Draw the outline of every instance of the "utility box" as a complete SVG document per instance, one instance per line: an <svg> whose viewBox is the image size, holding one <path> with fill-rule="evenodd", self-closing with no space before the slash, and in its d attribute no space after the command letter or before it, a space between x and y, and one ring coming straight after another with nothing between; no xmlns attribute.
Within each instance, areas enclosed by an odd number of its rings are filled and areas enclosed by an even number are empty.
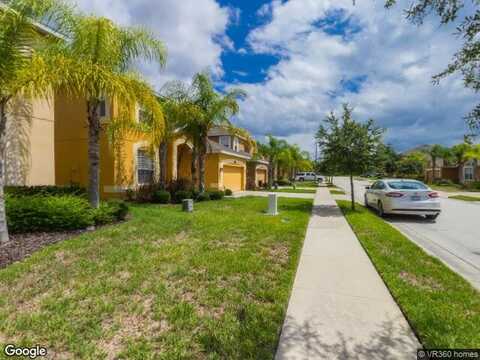
<svg viewBox="0 0 480 360"><path fill-rule="evenodd" d="M278 215L278 196L276 193L272 193L268 195L268 210L267 215L269 215L273 216Z"/></svg>
<svg viewBox="0 0 480 360"><path fill-rule="evenodd" d="M186 199L182 200L182 210L185 212L193 212L193 199Z"/></svg>

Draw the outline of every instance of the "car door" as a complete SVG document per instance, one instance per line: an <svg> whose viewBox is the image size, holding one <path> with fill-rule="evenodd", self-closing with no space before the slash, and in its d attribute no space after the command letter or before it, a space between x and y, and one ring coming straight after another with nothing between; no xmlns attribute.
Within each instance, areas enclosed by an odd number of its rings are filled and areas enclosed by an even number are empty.
<svg viewBox="0 0 480 360"><path fill-rule="evenodd" d="M375 199L375 189L378 182L378 181L372 184L369 189L366 190L366 200L368 204L368 205L372 206L372 205L376 204Z"/></svg>
<svg viewBox="0 0 480 360"><path fill-rule="evenodd" d="M377 206L379 201L383 201L383 197L385 193L386 185L383 181L378 181L375 191L375 201L374 205Z"/></svg>

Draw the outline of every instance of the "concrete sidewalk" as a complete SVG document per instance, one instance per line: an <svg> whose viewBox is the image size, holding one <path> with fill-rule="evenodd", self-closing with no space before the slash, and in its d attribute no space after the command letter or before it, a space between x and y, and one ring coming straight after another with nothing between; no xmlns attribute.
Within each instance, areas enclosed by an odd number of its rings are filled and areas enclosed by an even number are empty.
<svg viewBox="0 0 480 360"><path fill-rule="evenodd" d="M420 345L403 315L330 194L328 188L319 188L314 199L314 207L308 227L276 356L276 360L291 359L373 359L384 360L393 359L416 359L416 351Z"/></svg>

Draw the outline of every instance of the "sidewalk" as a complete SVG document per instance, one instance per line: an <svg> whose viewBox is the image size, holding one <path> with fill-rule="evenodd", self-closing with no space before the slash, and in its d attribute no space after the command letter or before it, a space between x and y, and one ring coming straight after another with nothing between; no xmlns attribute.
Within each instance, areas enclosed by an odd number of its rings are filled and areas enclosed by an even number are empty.
<svg viewBox="0 0 480 360"><path fill-rule="evenodd" d="M311 359L376 359L380 360L397 359L416 359L416 351L420 346L409 325L354 234L329 192L328 188L319 188L314 199L314 207L308 227L292 292L276 356L276 360Z"/></svg>

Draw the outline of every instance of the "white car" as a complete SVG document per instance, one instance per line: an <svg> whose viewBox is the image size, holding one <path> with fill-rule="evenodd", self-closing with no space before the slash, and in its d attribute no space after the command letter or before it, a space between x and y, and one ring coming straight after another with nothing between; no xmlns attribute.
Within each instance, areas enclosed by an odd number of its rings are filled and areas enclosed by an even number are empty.
<svg viewBox="0 0 480 360"><path fill-rule="evenodd" d="M371 186L366 186L365 201L366 207L372 207L376 208L380 216L387 214L401 214L424 215L428 219L435 220L441 212L441 207L439 194L420 181L415 180L393 179L382 179L377 181Z"/></svg>
<svg viewBox="0 0 480 360"><path fill-rule="evenodd" d="M317 175L313 172L299 172L301 173L297 173L295 177L295 181L317 181Z"/></svg>

